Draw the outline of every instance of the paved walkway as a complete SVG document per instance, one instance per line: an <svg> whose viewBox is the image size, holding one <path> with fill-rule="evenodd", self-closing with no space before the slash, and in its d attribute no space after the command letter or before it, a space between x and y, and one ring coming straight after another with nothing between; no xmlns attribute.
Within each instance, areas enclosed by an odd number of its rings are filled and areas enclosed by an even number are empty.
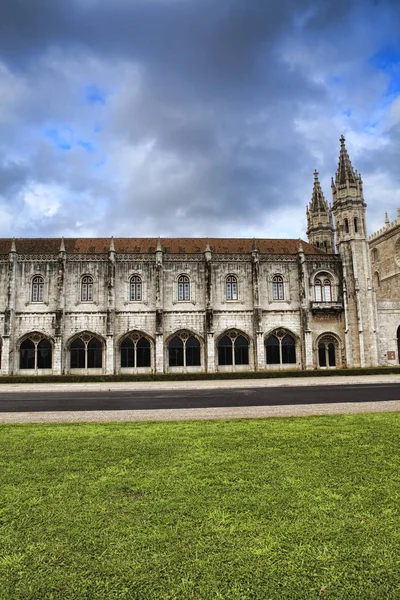
<svg viewBox="0 0 400 600"><path fill-rule="evenodd" d="M196 420L246 418L257 418L299 416L400 411L400 375L391 374L389 375L354 376L339 376L268 379L208 380L186 381L81 383L77 384L65 383L43 384L0 384L0 393L36 391L41 392L102 391L117 390L124 391L157 390L181 390L210 389L313 386L340 385L399 384L399 399L393 401L320 404L253 407L228 407L189 409L174 409L110 411L81 411L9 413L0 413L0 423L50 423L149 421Z"/></svg>

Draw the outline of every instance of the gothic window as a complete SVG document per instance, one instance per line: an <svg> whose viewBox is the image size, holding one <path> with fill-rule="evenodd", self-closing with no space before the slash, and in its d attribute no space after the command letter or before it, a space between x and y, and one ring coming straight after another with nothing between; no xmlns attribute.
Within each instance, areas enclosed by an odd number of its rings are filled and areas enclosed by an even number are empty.
<svg viewBox="0 0 400 600"><path fill-rule="evenodd" d="M32 302L43 302L43 296L44 280L42 276L35 276L32 281L32 291L31 296Z"/></svg>
<svg viewBox="0 0 400 600"><path fill-rule="evenodd" d="M379 274L380 273L376 272L374 274L374 279L375 289L379 288L380 286L380 281Z"/></svg>
<svg viewBox="0 0 400 600"><path fill-rule="evenodd" d="M30 369L34 370L39 369L52 369L52 346L49 340L38 334L32 334L20 344L19 353L19 369Z"/></svg>
<svg viewBox="0 0 400 600"><path fill-rule="evenodd" d="M231 365L249 365L249 344L246 338L234 331L233 331L228 334L223 336L218 342L218 364L222 366Z"/></svg>
<svg viewBox="0 0 400 600"><path fill-rule="evenodd" d="M330 367L332 368L336 366L336 360L335 345L331 342L321 341L318 346L318 353L319 367L324 368Z"/></svg>
<svg viewBox="0 0 400 600"><path fill-rule="evenodd" d="M277 334L273 334L268 337L266 341L266 360L267 364L296 364L296 344L294 338L290 335L278 331Z"/></svg>
<svg viewBox="0 0 400 600"><path fill-rule="evenodd" d="M131 277L130 282L130 300L133 301L141 301L142 299L142 281L140 276L135 275Z"/></svg>
<svg viewBox="0 0 400 600"><path fill-rule="evenodd" d="M378 251L375 247L372 252L373 260L373 262L377 262L377 261L379 257Z"/></svg>
<svg viewBox="0 0 400 600"><path fill-rule="evenodd" d="M345 233L349 233L349 223L347 218L344 219Z"/></svg>
<svg viewBox="0 0 400 600"><path fill-rule="evenodd" d="M273 300L283 300L284 298L284 289L283 280L282 276L277 275L273 277L272 283L273 291Z"/></svg>
<svg viewBox="0 0 400 600"><path fill-rule="evenodd" d="M181 275L178 279L178 301L189 301L190 299L190 282L189 277L185 275Z"/></svg>
<svg viewBox="0 0 400 600"><path fill-rule="evenodd" d="M358 231L358 221L357 217L354 217L354 230L356 234Z"/></svg>
<svg viewBox="0 0 400 600"><path fill-rule="evenodd" d="M226 278L226 300L237 300L238 296L237 291L237 278L231 275Z"/></svg>
<svg viewBox="0 0 400 600"><path fill-rule="evenodd" d="M81 278L81 301L85 302L88 301L92 301L93 299L93 278L88 275Z"/></svg>
<svg viewBox="0 0 400 600"><path fill-rule="evenodd" d="M327 302L331 302L332 298L331 289L331 283L329 279L325 279L324 282L324 301Z"/></svg>
<svg viewBox="0 0 400 600"><path fill-rule="evenodd" d="M123 340L121 344L121 367L132 367L134 368L151 367L151 361L150 342L144 337L139 334L133 334Z"/></svg>
<svg viewBox="0 0 400 600"><path fill-rule="evenodd" d="M321 281L320 279L316 279L314 283L315 289L315 299L317 302L321 302L322 300L322 288Z"/></svg>
<svg viewBox="0 0 400 600"><path fill-rule="evenodd" d="M200 349L200 343L198 339L186 332L182 332L171 339L168 346L169 360L169 367L181 366L183 367L192 366L200 366L201 362Z"/></svg>
<svg viewBox="0 0 400 600"><path fill-rule="evenodd" d="M89 334L83 334L75 339L70 345L70 365L71 369L102 368L103 348L103 343L97 338Z"/></svg>
<svg viewBox="0 0 400 600"><path fill-rule="evenodd" d="M333 297L332 294L332 287L331 280L326 277L322 280L321 278L317 278L314 280L315 300L317 302L332 302Z"/></svg>

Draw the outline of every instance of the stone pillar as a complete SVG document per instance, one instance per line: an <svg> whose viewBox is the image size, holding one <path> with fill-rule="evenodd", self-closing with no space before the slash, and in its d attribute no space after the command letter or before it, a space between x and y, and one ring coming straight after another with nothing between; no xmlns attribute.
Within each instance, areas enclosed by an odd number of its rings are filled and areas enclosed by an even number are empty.
<svg viewBox="0 0 400 600"><path fill-rule="evenodd" d="M304 332L304 346L305 368L306 370L310 370L314 369L313 347L312 346L312 331L308 330Z"/></svg>
<svg viewBox="0 0 400 600"><path fill-rule="evenodd" d="M109 375L114 373L114 338L113 334L111 334L106 336L105 362L104 369L105 374Z"/></svg>
<svg viewBox="0 0 400 600"><path fill-rule="evenodd" d="M206 339L207 343L206 345L207 353L207 365L206 370L211 373L215 372L216 368L215 361L215 345L214 334L214 332L207 333Z"/></svg>
<svg viewBox="0 0 400 600"><path fill-rule="evenodd" d="M13 352L10 356L10 336L3 336L1 352L2 353L1 368L1 372L0 370L1 375L7 375L12 374L12 367L11 363Z"/></svg>
<svg viewBox="0 0 400 600"><path fill-rule="evenodd" d="M58 375L62 375L62 341L61 336L56 336L55 338L53 350L53 374Z"/></svg>
<svg viewBox="0 0 400 600"><path fill-rule="evenodd" d="M266 361L264 343L264 335L262 331L258 331L256 335L256 370L261 370L265 369L266 365Z"/></svg>
<svg viewBox="0 0 400 600"><path fill-rule="evenodd" d="M155 373L164 373L164 338L163 333L156 333L155 352Z"/></svg>

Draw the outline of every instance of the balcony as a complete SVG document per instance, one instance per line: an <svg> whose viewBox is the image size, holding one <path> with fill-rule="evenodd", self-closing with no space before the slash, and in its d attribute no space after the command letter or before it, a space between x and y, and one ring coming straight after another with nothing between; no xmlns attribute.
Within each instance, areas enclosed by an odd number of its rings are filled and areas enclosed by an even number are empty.
<svg viewBox="0 0 400 600"><path fill-rule="evenodd" d="M336 315L344 310L342 303L337 301L329 301L331 302L323 301L311 301L311 310L312 314L329 314Z"/></svg>

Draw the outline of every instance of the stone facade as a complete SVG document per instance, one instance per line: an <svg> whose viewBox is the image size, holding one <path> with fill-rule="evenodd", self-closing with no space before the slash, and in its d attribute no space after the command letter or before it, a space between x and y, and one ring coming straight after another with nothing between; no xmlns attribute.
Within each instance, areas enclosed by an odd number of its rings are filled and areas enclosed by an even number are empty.
<svg viewBox="0 0 400 600"><path fill-rule="evenodd" d="M307 211L309 243L300 240L192 239L0 239L0 300L1 374L96 374L162 372L202 372L279 369L306 369L397 364L399 360L400 292L400 217L367 241L364 202L361 177L353 169L342 137L338 171L332 184L333 206L328 206L315 173L312 199ZM333 217L336 225L337 254L335 253Z"/></svg>

